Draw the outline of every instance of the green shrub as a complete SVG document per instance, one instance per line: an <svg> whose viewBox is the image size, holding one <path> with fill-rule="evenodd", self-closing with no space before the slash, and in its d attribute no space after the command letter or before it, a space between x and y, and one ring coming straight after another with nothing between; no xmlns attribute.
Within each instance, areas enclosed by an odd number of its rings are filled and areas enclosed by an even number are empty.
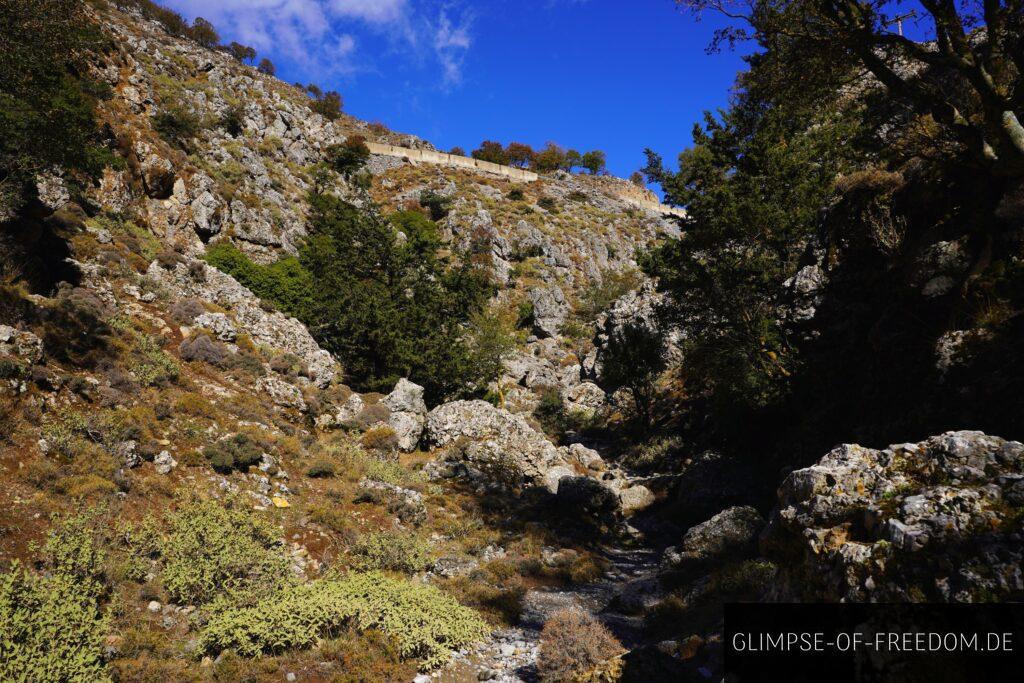
<svg viewBox="0 0 1024 683"><path fill-rule="evenodd" d="M336 91L329 91L321 96L314 99L310 104L312 110L330 121L334 121L340 118L343 105L343 100L340 94Z"/></svg>
<svg viewBox="0 0 1024 683"><path fill-rule="evenodd" d="M513 188L507 193L507 198L512 201L522 201L525 196L524 191L520 188Z"/></svg>
<svg viewBox="0 0 1024 683"><path fill-rule="evenodd" d="M542 197L537 201L537 205L541 208L549 212L556 212L557 208L557 203L555 199L551 197Z"/></svg>
<svg viewBox="0 0 1024 683"><path fill-rule="evenodd" d="M565 406L559 390L551 388L544 391L533 414L543 428L545 432L551 435L556 435L561 433L566 429L567 421Z"/></svg>
<svg viewBox="0 0 1024 683"><path fill-rule="evenodd" d="M199 117L185 106L178 104L174 104L162 110L153 117L152 124L153 129L167 142L182 149L188 150L191 140L197 136L202 127L202 123Z"/></svg>
<svg viewBox="0 0 1024 683"><path fill-rule="evenodd" d="M147 335L139 337L137 352L139 360L132 368L133 373L138 381L145 386L163 386L170 382L176 382L180 375L180 368L175 360L163 350L159 341L153 337Z"/></svg>
<svg viewBox="0 0 1024 683"><path fill-rule="evenodd" d="M353 549L356 566L363 570L382 569L410 573L422 572L432 565L432 561L429 542L426 538L412 531L396 532L384 531L361 536Z"/></svg>
<svg viewBox="0 0 1024 683"><path fill-rule="evenodd" d="M388 452L394 451L397 447L398 443L397 435L394 429L386 425L378 425L367 430L363 435L360 441L361 445L368 450Z"/></svg>
<svg viewBox="0 0 1024 683"><path fill-rule="evenodd" d="M52 527L42 548L42 552L46 565L53 573L69 577L81 586L103 583L105 574L107 553L100 535L100 510L95 509L86 513L65 517L55 516L52 520Z"/></svg>
<svg viewBox="0 0 1024 683"><path fill-rule="evenodd" d="M452 201L451 197L444 196L430 190L425 190L421 192L418 203L429 211L431 220L436 221L442 220L448 215Z"/></svg>
<svg viewBox="0 0 1024 683"><path fill-rule="evenodd" d="M169 518L167 536L162 545L163 583L171 599L181 604L199 604L208 602L219 595L233 591L261 590L281 584L288 575L288 562L279 549L280 529L240 507L215 501L197 501L188 504Z"/></svg>
<svg viewBox="0 0 1024 683"><path fill-rule="evenodd" d="M244 130L245 110L242 105L237 104L229 107L221 114L218 125L229 134L234 137L239 137Z"/></svg>
<svg viewBox="0 0 1024 683"><path fill-rule="evenodd" d="M307 476L314 478L331 478L336 476L337 470L336 464L332 460L325 458L319 458L312 463L307 470Z"/></svg>
<svg viewBox="0 0 1024 683"><path fill-rule="evenodd" d="M260 462L262 458L262 448L244 433L239 433L216 442L205 447L203 451L204 456L216 471L226 474L234 470L244 471Z"/></svg>
<svg viewBox="0 0 1024 683"><path fill-rule="evenodd" d="M309 274L295 258L287 257L265 266L253 262L235 246L228 242L221 242L208 248L204 257L207 263L232 276L259 297L286 313L301 319L307 319L312 307L313 283Z"/></svg>
<svg viewBox="0 0 1024 683"><path fill-rule="evenodd" d="M107 631L107 621L100 615L94 595L68 575L56 574L51 577L41 577L28 573L16 562L8 572L0 574L0 680L27 683L39 681L62 681L88 683L111 681L103 665L102 649Z"/></svg>
<svg viewBox="0 0 1024 683"><path fill-rule="evenodd" d="M44 327L42 336L47 356L81 367L91 368L112 353L111 339L113 332L108 323L109 313L108 309L95 294L85 289L62 290L54 300L40 310Z"/></svg>
<svg viewBox="0 0 1024 683"><path fill-rule="evenodd" d="M325 156L327 164L335 171L344 177L349 178L366 164L370 156L370 151L363 137L355 135L349 137L341 144L332 145L327 148Z"/></svg>
<svg viewBox="0 0 1024 683"><path fill-rule="evenodd" d="M239 608L226 599L211 606L213 613L199 635L200 652L214 653L233 648L244 657L312 646L322 638L334 635L347 625L362 631L377 629L397 640L403 658L422 658L421 670L437 668L448 659L450 650L460 648L484 637L490 630L477 615L434 587L394 578L377 572L346 575L299 585L289 585L248 607Z"/></svg>
<svg viewBox="0 0 1024 683"><path fill-rule="evenodd" d="M593 322L600 315L609 310L616 300L628 293L639 288L643 282L642 274L633 269L627 269L621 270L609 269L602 272L600 279L590 281L581 295L575 309L575 315L583 322Z"/></svg>

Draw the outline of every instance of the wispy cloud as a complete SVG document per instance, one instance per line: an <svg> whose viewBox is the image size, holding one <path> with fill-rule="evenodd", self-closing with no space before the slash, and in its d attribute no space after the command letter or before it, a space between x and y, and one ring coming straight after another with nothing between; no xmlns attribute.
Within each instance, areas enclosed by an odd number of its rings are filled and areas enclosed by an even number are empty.
<svg viewBox="0 0 1024 683"><path fill-rule="evenodd" d="M472 17L467 13L462 15L457 23L452 21L446 9L442 9L438 18L434 33L433 46L438 60L442 67L443 81L443 87L452 87L462 82L462 69L466 54L472 44L470 32Z"/></svg>
<svg viewBox="0 0 1024 683"><path fill-rule="evenodd" d="M290 60L310 77L332 74L349 74L376 69L371 66L376 56L363 51L364 38L371 36L383 37L418 65L436 63L440 71L439 79L443 87L450 88L461 82L465 55L472 43L469 16L466 12L453 18L452 8L446 7L433 16L418 8L413 0L165 0L165 4L190 17L203 16L233 39L251 45L263 54L279 55Z"/></svg>

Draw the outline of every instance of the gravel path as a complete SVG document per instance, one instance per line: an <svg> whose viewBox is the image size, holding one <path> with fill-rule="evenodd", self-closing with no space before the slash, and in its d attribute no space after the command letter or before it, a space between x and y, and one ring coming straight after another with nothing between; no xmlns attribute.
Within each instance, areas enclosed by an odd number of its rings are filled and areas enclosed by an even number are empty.
<svg viewBox="0 0 1024 683"><path fill-rule="evenodd" d="M565 590L532 590L525 595L521 620L516 628L496 630L489 640L473 648L456 653L445 668L431 676L420 676L415 683L469 683L473 681L495 681L499 683L532 683L536 681L536 664L540 631L548 617L561 609L577 607L596 616L630 649L642 643L642 617L638 615L643 606L650 603L659 592L656 576L660 553L647 547L638 549L607 547L600 552L608 564L608 569L602 579Z"/></svg>

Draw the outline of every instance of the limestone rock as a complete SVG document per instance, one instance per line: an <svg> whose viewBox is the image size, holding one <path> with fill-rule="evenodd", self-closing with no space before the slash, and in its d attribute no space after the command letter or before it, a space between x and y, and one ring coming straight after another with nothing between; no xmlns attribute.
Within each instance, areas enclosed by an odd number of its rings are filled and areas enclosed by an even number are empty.
<svg viewBox="0 0 1024 683"><path fill-rule="evenodd" d="M8 325L0 325L0 355L17 356L31 364L37 363L43 357L43 343L34 333L18 330Z"/></svg>
<svg viewBox="0 0 1024 683"><path fill-rule="evenodd" d="M393 412L400 413L405 412L426 415L427 409L424 399L424 388L402 377L396 384L392 392L381 401Z"/></svg>
<svg viewBox="0 0 1024 683"><path fill-rule="evenodd" d="M301 391L293 385L273 375L269 375L258 379L256 385L257 391L267 393L276 405L286 408L292 408L301 411L305 411L307 407Z"/></svg>
<svg viewBox="0 0 1024 683"><path fill-rule="evenodd" d="M215 312L205 312L196 317L194 324L211 332L221 341L232 342L237 339L237 332L233 323L228 316L223 313Z"/></svg>
<svg viewBox="0 0 1024 683"><path fill-rule="evenodd" d="M851 445L838 446L813 466L792 472L778 489L778 505L761 540L762 551L781 566L770 596L782 600L797 599L906 601L925 599L944 602L1008 599L1024 590L1022 531L1020 521L1014 514L1024 478L1024 445L973 431L945 433L916 444L899 444L880 450Z"/></svg>
<svg viewBox="0 0 1024 683"><path fill-rule="evenodd" d="M691 528L685 534L679 548L669 548L665 554L666 564L675 569L706 567L712 564L740 558L755 553L758 536L765 524L764 520L754 508L747 506L739 506L726 509L707 520Z"/></svg>
<svg viewBox="0 0 1024 683"><path fill-rule="evenodd" d="M529 295L533 308L533 330L539 337L554 337L558 335L560 327L564 322L569 312L569 305L561 288L555 285L544 287L536 287L530 290Z"/></svg>
<svg viewBox="0 0 1024 683"><path fill-rule="evenodd" d="M484 401L458 401L441 405L430 412L427 417L425 437L429 445L442 448L452 446L459 442L459 447L447 449L449 458L465 461L492 471L501 470L510 477L541 486L547 486L544 476L551 468L565 463L559 450L542 434L534 430L523 417L498 408Z"/></svg>

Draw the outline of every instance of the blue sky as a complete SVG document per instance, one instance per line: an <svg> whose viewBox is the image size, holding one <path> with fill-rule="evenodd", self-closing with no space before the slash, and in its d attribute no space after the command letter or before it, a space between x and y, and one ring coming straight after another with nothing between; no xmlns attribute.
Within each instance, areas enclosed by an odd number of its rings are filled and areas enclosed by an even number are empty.
<svg viewBox="0 0 1024 683"><path fill-rule="evenodd" d="M540 146L549 140L584 151L598 147L607 151L610 171L624 177L644 164L642 149L650 146L671 161L691 142L691 128L705 110L725 106L736 72L744 66L738 53L704 54L718 21L709 16L700 21L678 11L670 0L314 0L164 0L188 18L203 16L214 23L225 42L235 40L252 46L276 63L280 79L313 83L342 92L347 113L422 137L445 150L457 145L470 150L483 139L514 140Z"/></svg>

